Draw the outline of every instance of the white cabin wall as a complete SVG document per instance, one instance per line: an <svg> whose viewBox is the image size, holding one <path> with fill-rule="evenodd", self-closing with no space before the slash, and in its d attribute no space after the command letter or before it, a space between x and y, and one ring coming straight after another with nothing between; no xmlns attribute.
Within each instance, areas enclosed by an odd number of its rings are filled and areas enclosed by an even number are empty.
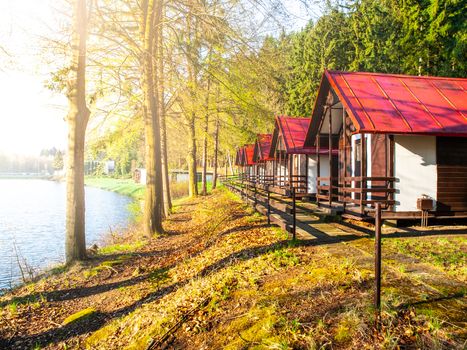
<svg viewBox="0 0 467 350"><path fill-rule="evenodd" d="M356 165L357 147L361 147L356 142L361 139L361 134L355 134L351 136L351 177L356 177L357 171ZM366 168L366 174L362 174L363 177L372 177L372 159L371 134L365 134L366 160L367 163ZM355 199L356 197L355 193L351 193L351 199ZM368 188L371 188L371 183L370 180L367 184ZM357 184L353 180L352 187L355 187ZM371 193L368 193L368 198L371 198Z"/></svg>
<svg viewBox="0 0 467 350"><path fill-rule="evenodd" d="M320 155L320 177L330 177L329 159L329 155ZM329 181L324 181L319 185L329 185Z"/></svg>
<svg viewBox="0 0 467 350"><path fill-rule="evenodd" d="M274 162L272 161L267 161L266 164L266 175L273 175L274 169Z"/></svg>
<svg viewBox="0 0 467 350"><path fill-rule="evenodd" d="M317 193L317 184L316 180L317 174L317 156L315 155L308 155L308 172L307 185L308 187L307 192L313 194Z"/></svg>
<svg viewBox="0 0 467 350"><path fill-rule="evenodd" d="M395 140L394 161L394 172L396 180L395 186L396 190L395 199L396 203L395 207L395 211L401 212L406 211L418 211L416 205L416 201L424 194L435 200L437 193L437 177L436 154L436 137L430 136L408 136L396 135L394 139Z"/></svg>
<svg viewBox="0 0 467 350"><path fill-rule="evenodd" d="M258 175L263 176L265 175L265 164L263 163L261 163L257 165L259 167L258 171Z"/></svg>
<svg viewBox="0 0 467 350"><path fill-rule="evenodd" d="M351 177L356 177L356 159L357 155L356 150L357 144L356 146L356 141L361 139L361 135L359 134L355 134L351 136ZM356 195L353 191L351 194L351 198L354 199L356 198ZM352 188L356 188L356 182L352 181Z"/></svg>
<svg viewBox="0 0 467 350"><path fill-rule="evenodd" d="M367 162L366 169L366 175L363 176L371 177L372 175L372 139L371 134L365 134L365 138L366 156L366 164ZM371 188L373 186L372 185L371 181L367 181L367 188ZM371 199L372 198L372 194L370 191L367 195L367 199ZM370 203L366 206L371 207Z"/></svg>

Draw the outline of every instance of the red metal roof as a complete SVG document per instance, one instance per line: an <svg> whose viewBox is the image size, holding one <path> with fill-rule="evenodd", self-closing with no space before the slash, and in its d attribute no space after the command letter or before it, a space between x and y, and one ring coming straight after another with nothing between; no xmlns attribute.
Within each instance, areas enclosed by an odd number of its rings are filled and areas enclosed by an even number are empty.
<svg viewBox="0 0 467 350"><path fill-rule="evenodd" d="M325 71L323 78L326 78L341 102L347 110L358 132L404 134L413 134L467 136L467 79L455 78L426 77L372 73Z"/></svg>
<svg viewBox="0 0 467 350"><path fill-rule="evenodd" d="M244 165L246 165L250 166L255 164L253 158L255 146L254 144L244 145L244 154L245 156L244 161Z"/></svg>
<svg viewBox="0 0 467 350"><path fill-rule="evenodd" d="M258 134L257 137L258 152L259 160L263 161L267 161L275 159L269 156L269 154L271 146L272 138L272 134Z"/></svg>
<svg viewBox="0 0 467 350"><path fill-rule="evenodd" d="M311 119L309 118L301 118L293 117L279 116L275 118L281 134L283 138L284 144L287 153L291 154L308 153L306 154L313 153L317 150L311 148L303 148L303 146L307 132Z"/></svg>

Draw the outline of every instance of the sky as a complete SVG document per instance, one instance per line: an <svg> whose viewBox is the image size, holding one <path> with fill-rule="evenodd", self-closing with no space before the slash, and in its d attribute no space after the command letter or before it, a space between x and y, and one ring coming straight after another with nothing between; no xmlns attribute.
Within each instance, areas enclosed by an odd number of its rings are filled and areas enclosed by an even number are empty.
<svg viewBox="0 0 467 350"><path fill-rule="evenodd" d="M11 154L32 155L38 155L41 149L55 147L62 149L66 146L66 124L64 120L66 113L67 102L65 97L51 92L43 86L48 77L47 69L39 58L41 51L41 45L40 38L58 30L57 16L52 5L53 0L0 0L0 45L7 53L0 49L0 152Z"/></svg>
<svg viewBox="0 0 467 350"><path fill-rule="evenodd" d="M41 59L41 38L55 35L59 30L61 23L60 15L56 10L57 0L0 0L0 153L24 155L38 155L42 149L55 147L59 149L66 149L66 124L64 119L67 111L67 102L65 97L54 93L45 88L44 82L49 78L49 69ZM301 0L285 0L284 3L292 19L290 25L296 29L302 28L313 14L303 6Z"/></svg>

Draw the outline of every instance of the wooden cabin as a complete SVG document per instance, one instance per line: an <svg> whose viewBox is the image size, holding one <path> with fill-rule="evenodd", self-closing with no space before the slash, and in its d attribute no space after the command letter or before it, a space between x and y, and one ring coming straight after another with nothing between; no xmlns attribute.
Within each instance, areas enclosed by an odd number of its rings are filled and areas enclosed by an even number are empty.
<svg viewBox="0 0 467 350"><path fill-rule="evenodd" d="M237 148L235 160L235 166L237 167L239 175L244 173L244 160L243 162L244 156L244 146Z"/></svg>
<svg viewBox="0 0 467 350"><path fill-rule="evenodd" d="M256 175L256 164L253 158L254 154L255 144L248 144L243 147L242 162L243 169L243 173L248 177L246 178L253 179Z"/></svg>
<svg viewBox="0 0 467 350"><path fill-rule="evenodd" d="M379 201L383 206L383 217L396 219L403 218L417 218L421 216L420 203L424 203L431 216L442 217L467 217L467 79L428 77L370 73L356 73L332 71L324 71L304 146L320 148L326 139L328 149L338 146L338 162L329 162L330 171L324 171L322 166L317 168L318 184L317 197L319 204L351 216L360 218L373 216L375 204ZM329 160L318 157L318 164L326 164Z"/></svg>
<svg viewBox="0 0 467 350"><path fill-rule="evenodd" d="M258 133L254 151L253 160L256 164L256 169L259 183L268 185L272 183L274 173L273 175L274 158L269 156L272 138L272 134L259 134Z"/></svg>
<svg viewBox="0 0 467 350"><path fill-rule="evenodd" d="M307 118L287 117L281 116L276 118L275 126L272 138L269 156L274 159L274 184L280 187L285 187L290 189L294 186L296 193L300 196L304 196L313 197L316 193L317 157L317 151L316 147L304 147L304 143L311 119ZM321 155L322 161L328 156L327 149L320 149L319 153L327 152ZM323 161L321 172L324 173L329 169ZM335 149L334 155L336 158L337 154Z"/></svg>

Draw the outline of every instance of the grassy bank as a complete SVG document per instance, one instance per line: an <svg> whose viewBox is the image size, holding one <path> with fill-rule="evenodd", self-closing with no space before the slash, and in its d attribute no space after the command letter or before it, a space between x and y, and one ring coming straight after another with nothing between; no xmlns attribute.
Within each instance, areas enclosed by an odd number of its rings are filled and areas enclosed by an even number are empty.
<svg viewBox="0 0 467 350"><path fill-rule="evenodd" d="M167 234L149 241L142 239L136 231L98 252L87 262L25 287L0 298L0 348L29 349L34 347L52 349L78 348L97 349L158 349L162 348L211 349L399 349L463 349L466 341L466 279L467 239L461 235L443 235L439 232L415 238L385 238L383 246L383 306L381 327L375 327L372 305L373 265L372 252L374 240L370 237L358 237L352 241L330 244L302 241L290 242L283 231L266 225L265 218L255 213L227 191L221 189L208 197L182 201L164 225ZM325 224L336 230L338 223Z"/></svg>
<svg viewBox="0 0 467 350"><path fill-rule="evenodd" d="M107 177L86 177L85 181L85 185L95 187L125 195L138 199L142 199L144 196L145 185L135 183L132 179L119 179Z"/></svg>
<svg viewBox="0 0 467 350"><path fill-rule="evenodd" d="M103 189L132 197L136 199L143 199L144 197L145 185L135 183L132 179L119 179L107 177L86 177L85 182L86 185ZM180 199L188 196L188 182L182 182L180 183L171 183L171 194L173 199ZM212 182L207 182L207 190L210 194L212 190ZM198 187L201 193L201 182L199 182Z"/></svg>

